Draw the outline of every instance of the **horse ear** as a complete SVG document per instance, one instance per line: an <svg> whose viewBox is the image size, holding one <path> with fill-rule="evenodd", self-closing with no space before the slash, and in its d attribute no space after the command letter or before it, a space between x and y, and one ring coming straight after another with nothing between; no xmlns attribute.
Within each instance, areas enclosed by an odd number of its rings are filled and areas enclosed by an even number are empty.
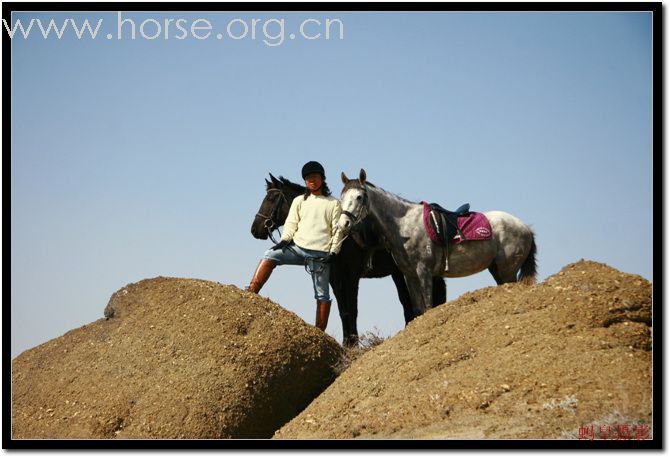
<svg viewBox="0 0 670 457"><path fill-rule="evenodd" d="M269 172L270 178L271 176L272 181L275 185L279 186L280 184L279 180L276 178L270 173Z"/></svg>
<svg viewBox="0 0 670 457"><path fill-rule="evenodd" d="M359 176L359 180L361 184L365 184L367 176L365 170L361 168Z"/></svg>
<svg viewBox="0 0 670 457"><path fill-rule="evenodd" d="M343 183L346 184L350 181L344 172L341 173L341 178Z"/></svg>

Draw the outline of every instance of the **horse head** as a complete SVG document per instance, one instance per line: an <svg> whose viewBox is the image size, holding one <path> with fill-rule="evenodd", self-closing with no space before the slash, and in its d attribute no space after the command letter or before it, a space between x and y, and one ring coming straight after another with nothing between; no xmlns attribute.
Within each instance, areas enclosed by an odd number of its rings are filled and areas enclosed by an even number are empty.
<svg viewBox="0 0 670 457"><path fill-rule="evenodd" d="M347 233L357 224L364 220L368 213L369 209L369 202L366 185L367 181L367 176L365 170L361 168L358 179L349 179L343 171L341 177L344 187L341 194L341 202L342 212L337 224L343 232Z"/></svg>
<svg viewBox="0 0 670 457"><path fill-rule="evenodd" d="M255 238L264 240L268 238L272 230L284 224L287 216L290 205L290 200L285 191L285 186L283 180L276 178L270 173L271 182L265 179L266 185L266 194L255 217L251 227L251 233Z"/></svg>

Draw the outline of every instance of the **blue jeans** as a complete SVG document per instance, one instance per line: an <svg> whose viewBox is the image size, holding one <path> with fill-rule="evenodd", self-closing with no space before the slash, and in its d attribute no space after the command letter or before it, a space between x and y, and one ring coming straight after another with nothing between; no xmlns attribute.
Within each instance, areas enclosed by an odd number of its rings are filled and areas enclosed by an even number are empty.
<svg viewBox="0 0 670 457"><path fill-rule="evenodd" d="M330 300L329 291L330 265L319 261L327 256L328 252L306 249L302 248L295 244L291 244L289 247L285 247L280 250L267 250L262 258L271 260L280 265L303 265L307 264L307 268L311 275L314 289L315 299L322 301L326 301Z"/></svg>

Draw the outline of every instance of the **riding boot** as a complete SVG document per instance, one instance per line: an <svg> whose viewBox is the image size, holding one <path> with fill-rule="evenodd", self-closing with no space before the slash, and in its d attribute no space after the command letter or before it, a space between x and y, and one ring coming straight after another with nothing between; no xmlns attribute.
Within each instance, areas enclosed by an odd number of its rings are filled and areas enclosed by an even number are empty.
<svg viewBox="0 0 670 457"><path fill-rule="evenodd" d="M315 326L323 331L326 329L330 311L331 305L331 300L317 300L316 321Z"/></svg>
<svg viewBox="0 0 670 457"><path fill-rule="evenodd" d="M266 282L270 276L273 270L277 265L274 261L267 259L262 259L258 265L256 270L251 280L249 285L246 289L247 291L258 294L258 293Z"/></svg>

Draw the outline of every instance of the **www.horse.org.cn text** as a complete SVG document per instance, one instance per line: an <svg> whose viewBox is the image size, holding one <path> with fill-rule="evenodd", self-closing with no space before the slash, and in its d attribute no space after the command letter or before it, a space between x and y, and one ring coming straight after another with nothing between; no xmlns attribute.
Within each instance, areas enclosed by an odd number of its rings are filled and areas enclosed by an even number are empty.
<svg viewBox="0 0 670 457"><path fill-rule="evenodd" d="M11 25L3 18L3 25L10 39L19 38L28 39L32 36L36 38L60 40L73 37L79 40L97 39L110 40L218 40L227 42L245 40L259 41L267 46L276 47L293 40L308 41L322 40L333 41L344 40L344 23L339 18L310 18L301 20L289 27L285 18L271 18L267 19L253 18L244 19L239 17L226 20L221 24L206 18L189 19L172 17L139 19L135 17L129 17L118 11L116 20L111 26L102 19L82 19L66 18L58 20L54 18L17 18Z"/></svg>

